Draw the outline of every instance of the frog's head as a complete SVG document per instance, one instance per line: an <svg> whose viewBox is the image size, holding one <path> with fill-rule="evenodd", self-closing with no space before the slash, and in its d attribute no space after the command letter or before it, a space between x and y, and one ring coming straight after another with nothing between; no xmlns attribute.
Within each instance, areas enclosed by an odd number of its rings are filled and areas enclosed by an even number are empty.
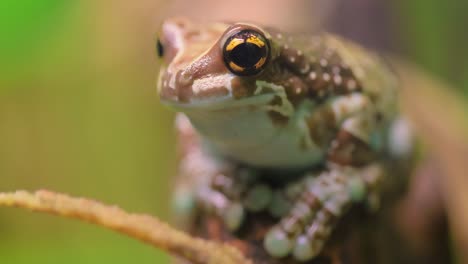
<svg viewBox="0 0 468 264"><path fill-rule="evenodd" d="M158 52L163 64L160 72L158 90L161 101L168 106L186 114L194 126L204 138L211 142L221 151L236 158L245 159L245 151L261 148L273 140L279 128L275 122L292 114L293 108L281 86L281 77L284 71L277 61L280 52L278 46L272 38L271 33L260 27L247 23L220 23L196 24L184 19L176 18L163 23L158 42ZM246 162L261 164L247 158Z"/></svg>
<svg viewBox="0 0 468 264"><path fill-rule="evenodd" d="M189 108L193 110L224 109L242 104L249 104L254 96L257 98L255 80L268 78L267 74L271 74L271 63L277 55L277 51L272 43L269 33L257 26L245 23L228 24L224 23L196 24L181 18L177 18L164 22L158 42L158 52L163 61L163 65L160 76L159 85L159 94L162 102L182 111ZM258 100L255 100L254 105L258 105Z"/></svg>

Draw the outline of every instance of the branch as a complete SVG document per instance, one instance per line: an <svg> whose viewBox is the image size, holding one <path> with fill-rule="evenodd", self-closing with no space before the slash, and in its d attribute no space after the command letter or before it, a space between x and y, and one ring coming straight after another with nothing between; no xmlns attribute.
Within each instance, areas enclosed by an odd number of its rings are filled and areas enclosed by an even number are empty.
<svg viewBox="0 0 468 264"><path fill-rule="evenodd" d="M212 242L197 238L192 237L180 231L174 229L167 224L151 216L142 214L130 214L121 209L116 206L105 205L99 202L83 198L75 198L62 194L42 190L34 193L23 191L18 191L11 193L0 193L0 206L24 208L39 212L43 212L66 217L78 219L102 226L127 235L194 263L219 263L234 264L251 263L251 261L245 259L238 250L225 244Z"/></svg>

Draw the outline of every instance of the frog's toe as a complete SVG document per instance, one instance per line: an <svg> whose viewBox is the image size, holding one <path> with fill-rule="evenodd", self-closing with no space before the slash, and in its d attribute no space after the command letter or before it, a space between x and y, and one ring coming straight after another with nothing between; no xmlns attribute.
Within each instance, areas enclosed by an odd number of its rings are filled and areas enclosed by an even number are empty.
<svg viewBox="0 0 468 264"><path fill-rule="evenodd" d="M253 212L259 212L263 210L268 207L271 202L273 194L272 188L267 185L263 184L257 184L248 190L245 190L246 194L242 201L230 200L228 205L222 208L220 208L222 217L225 223L229 230L234 231L238 229L242 225L245 215L246 210Z"/></svg>
<svg viewBox="0 0 468 264"><path fill-rule="evenodd" d="M311 259L319 255L328 239L333 229L335 223L338 217L333 214L325 208L321 209L313 219L306 227L301 235L297 236L292 253L294 258L300 261L306 261Z"/></svg>
<svg viewBox="0 0 468 264"><path fill-rule="evenodd" d="M239 229L243 222L245 217L245 210L243 205L237 202L232 202L229 206L225 208L223 212L222 213L221 212L224 223L228 229L232 231L237 231L235 230Z"/></svg>
<svg viewBox="0 0 468 264"><path fill-rule="evenodd" d="M179 187L173 192L175 193L172 198L172 205L171 207L176 215L180 217L185 217L188 215L192 214L193 212L196 208L194 195L189 188L185 188Z"/></svg>
<svg viewBox="0 0 468 264"><path fill-rule="evenodd" d="M302 261L306 261L311 259L318 255L323 247L328 236L328 229L323 227L322 226L320 236L309 237L306 233L301 234L295 237L291 237L284 231L279 228L274 228L269 231L266 236L264 240L264 247L267 252L272 256L276 258L280 258L288 256L292 253L293 257L297 260Z"/></svg>
<svg viewBox="0 0 468 264"><path fill-rule="evenodd" d="M267 252L272 256L278 258L284 257L290 254L292 249L294 245L294 241L289 237L287 233L280 228L272 228L265 237L264 242L264 247Z"/></svg>
<svg viewBox="0 0 468 264"><path fill-rule="evenodd" d="M318 255L327 241L337 221L351 202L350 195L336 195L322 202L316 198L309 197L309 204L303 200L297 202L288 216L282 219L280 223L269 231L266 236L264 242L265 250L271 255L275 257L284 257L291 253L296 260L305 261L312 259ZM309 196L311 194L304 194L302 198Z"/></svg>
<svg viewBox="0 0 468 264"><path fill-rule="evenodd" d="M197 200L200 206L209 213L211 213L221 218L224 222L227 228L232 231L236 231L242 224L244 220L245 216L245 208L240 201L235 201L231 200L224 194L218 191L214 190L210 188L203 188L199 190Z"/></svg>
<svg viewBox="0 0 468 264"><path fill-rule="evenodd" d="M306 261L311 259L317 256L321 250L324 244L324 240L311 240L306 236L308 235L301 235L296 239L292 254L296 260L302 261Z"/></svg>
<svg viewBox="0 0 468 264"><path fill-rule="evenodd" d="M319 254L329 237L337 220L346 210L352 202L347 180L339 174L327 172L326 171L312 181L307 181L305 187L301 192L288 214L282 218L278 224L269 231L265 238L264 243L265 250L271 255L275 257L283 257L292 253L293 257L300 261L305 261L313 258Z"/></svg>

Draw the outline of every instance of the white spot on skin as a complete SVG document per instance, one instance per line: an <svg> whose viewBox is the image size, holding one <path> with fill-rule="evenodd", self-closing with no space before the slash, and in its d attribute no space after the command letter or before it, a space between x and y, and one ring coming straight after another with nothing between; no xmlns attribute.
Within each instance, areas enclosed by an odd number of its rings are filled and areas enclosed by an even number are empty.
<svg viewBox="0 0 468 264"><path fill-rule="evenodd" d="M323 73L322 78L325 82L329 82L331 79L331 78L330 74L326 73Z"/></svg>
<svg viewBox="0 0 468 264"><path fill-rule="evenodd" d="M297 50L297 56L302 56L303 54L301 50Z"/></svg>
<svg viewBox="0 0 468 264"><path fill-rule="evenodd" d="M320 61L320 65L323 67L327 67L328 65L328 61L325 59L321 59Z"/></svg>
<svg viewBox="0 0 468 264"><path fill-rule="evenodd" d="M314 71L313 71L309 73L309 78L312 80L316 80L317 76L316 72Z"/></svg>
<svg viewBox="0 0 468 264"><path fill-rule="evenodd" d="M403 157L408 156L412 153L414 144L414 137L412 129L409 123L406 119L402 118L397 118L393 123L391 127L388 140L389 149L392 154L397 157Z"/></svg>
<svg viewBox="0 0 468 264"><path fill-rule="evenodd" d="M370 103L368 98L360 94L349 94L351 95L341 96L335 99L331 104L332 109L334 113L337 123L341 123L345 119L360 112L365 112L368 107Z"/></svg>
<svg viewBox="0 0 468 264"><path fill-rule="evenodd" d="M283 37L284 36L280 33L279 33L275 36L279 39L282 39Z"/></svg>
<svg viewBox="0 0 468 264"><path fill-rule="evenodd" d="M296 59L294 58L296 57L290 57L289 59L291 63L294 63Z"/></svg>
<svg viewBox="0 0 468 264"><path fill-rule="evenodd" d="M333 80L336 86L337 85L341 85L342 81L342 77L338 75L335 75L333 79Z"/></svg>

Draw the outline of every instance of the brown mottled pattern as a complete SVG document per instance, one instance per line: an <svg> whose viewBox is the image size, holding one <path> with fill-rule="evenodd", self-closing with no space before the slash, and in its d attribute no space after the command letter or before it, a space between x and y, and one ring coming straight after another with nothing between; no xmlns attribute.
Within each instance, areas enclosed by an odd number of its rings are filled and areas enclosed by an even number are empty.
<svg viewBox="0 0 468 264"><path fill-rule="evenodd" d="M290 237L295 237L301 233L302 231L302 227L300 223L300 219L292 215L291 215L286 218L282 219L282 220L279 225L284 232Z"/></svg>
<svg viewBox="0 0 468 264"><path fill-rule="evenodd" d="M330 236L332 227L336 224L339 216L335 215L325 208L321 208L323 209L317 213L317 222L307 228L306 233L307 237L312 241L318 241L319 248L314 249L319 252L323 246L325 242Z"/></svg>
<svg viewBox="0 0 468 264"><path fill-rule="evenodd" d="M286 91L288 98L293 104L293 105L297 105L303 98L307 97L309 93L310 87L306 82L298 76L291 76L282 86L286 87Z"/></svg>
<svg viewBox="0 0 468 264"><path fill-rule="evenodd" d="M336 121L335 114L332 109L330 105L324 105L324 106L316 110L311 116L306 119L306 123L309 129L310 136L314 143L321 147L323 149L327 148L330 144L333 138L335 137L338 130L338 126Z"/></svg>
<svg viewBox="0 0 468 264"><path fill-rule="evenodd" d="M342 203L333 200L333 197L327 199L326 203L317 198L324 195L317 194L309 185L302 193L292 210L282 220L277 226L291 238L295 238L299 234L305 234L311 243L311 248L313 252L320 252L323 247L330 236L334 227L342 215L346 212L350 205L350 201ZM325 189L331 185L340 186L345 186L347 182L343 174L330 174L326 172L320 175L316 180L318 185L322 185ZM337 203L341 209L338 214L331 211L325 205L330 202Z"/></svg>
<svg viewBox="0 0 468 264"><path fill-rule="evenodd" d="M339 126L331 106L324 104L330 97L355 93L366 93L373 103L379 103L373 92L364 91L361 82L356 76L351 67L344 62L343 56L336 47L328 45L328 36L320 35L313 37L302 38L298 36L293 37L278 33L273 35L273 40L279 44L279 56L275 62L283 71L279 85L284 87L289 100L297 107L304 99L310 99L320 104L306 120L312 141L324 150L329 150L329 156L330 160L339 164L360 166L374 159L376 154L372 152L366 143L347 132L339 132ZM307 147L304 140L302 147ZM357 48L351 45L350 49Z"/></svg>
<svg viewBox="0 0 468 264"><path fill-rule="evenodd" d="M231 82L232 90L232 94L235 99L239 99L251 96L254 94L256 87L255 83L255 79L252 78L234 77Z"/></svg>
<svg viewBox="0 0 468 264"><path fill-rule="evenodd" d="M355 77L350 67L344 63L337 51L326 46L321 36L307 40L302 40L302 44L306 46L299 49L295 48L294 42L301 42L301 39L282 36L281 39L273 39L279 43L280 54L276 62L289 71L289 76L280 84L285 87L289 99L296 105L303 99L308 98L320 102L331 96L345 94L360 91L361 87L360 81Z"/></svg>
<svg viewBox="0 0 468 264"><path fill-rule="evenodd" d="M171 99L178 102L182 103L186 103L190 102L195 99L203 99L220 97L228 95L229 91L226 87L222 86L216 87L214 86L209 89L197 91L199 92L195 93L192 87L194 81L191 80L182 80L184 79L182 71L178 71L176 75L176 81L178 85L175 89L165 87L167 88L161 90L160 96L166 100ZM169 82L169 78L171 78L171 75L166 73L161 80L164 82Z"/></svg>
<svg viewBox="0 0 468 264"><path fill-rule="evenodd" d="M340 130L332 144L328 154L328 160L329 160L335 163L343 165L362 166L370 162L375 159L377 154L371 150L368 144L355 136L349 132L345 130Z"/></svg>

